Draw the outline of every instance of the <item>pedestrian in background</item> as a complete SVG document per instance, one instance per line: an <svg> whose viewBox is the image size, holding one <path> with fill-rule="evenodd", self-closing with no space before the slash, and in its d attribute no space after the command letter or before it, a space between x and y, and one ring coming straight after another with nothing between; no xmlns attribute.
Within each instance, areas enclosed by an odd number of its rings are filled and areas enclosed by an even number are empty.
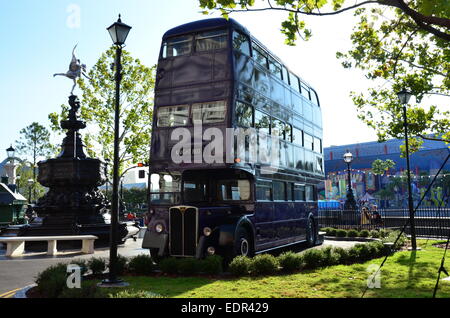
<svg viewBox="0 0 450 318"><path fill-rule="evenodd" d="M371 216L369 210L365 205L363 208L362 206L361 219L361 225L367 225L371 223Z"/></svg>

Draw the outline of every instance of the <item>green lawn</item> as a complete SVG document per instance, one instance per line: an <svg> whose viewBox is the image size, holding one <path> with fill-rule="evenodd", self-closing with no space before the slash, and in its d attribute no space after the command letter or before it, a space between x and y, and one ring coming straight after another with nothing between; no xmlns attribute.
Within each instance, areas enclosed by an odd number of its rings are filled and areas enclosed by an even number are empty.
<svg viewBox="0 0 450 318"><path fill-rule="evenodd" d="M148 291L167 297L191 297L207 298L218 297L222 298L259 297L299 297L303 298L312 297L360 297L367 284L368 273L366 268L371 264L381 265L382 258L349 266L342 265L287 275L264 277L228 278L214 279L210 278L188 277L173 278L169 277L124 277L130 285L127 289ZM437 241L418 241L423 250L415 253L406 251L398 252L389 258L381 273L381 288L368 289L365 297L432 297L437 273L444 250L431 245ZM450 281L441 281L437 297L450 297Z"/></svg>

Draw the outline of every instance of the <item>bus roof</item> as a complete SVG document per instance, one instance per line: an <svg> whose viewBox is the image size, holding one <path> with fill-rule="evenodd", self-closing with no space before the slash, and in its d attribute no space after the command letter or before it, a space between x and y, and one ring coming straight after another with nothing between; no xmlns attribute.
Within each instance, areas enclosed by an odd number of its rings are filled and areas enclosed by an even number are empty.
<svg viewBox="0 0 450 318"><path fill-rule="evenodd" d="M218 28L232 25L232 26L245 32L249 33L247 29L243 26L233 19L217 18L209 18L211 19L206 19L195 21L178 26L169 30L163 35L163 39L167 39L166 38L191 32L193 30L209 29L214 28Z"/></svg>
<svg viewBox="0 0 450 318"><path fill-rule="evenodd" d="M168 38L179 35L190 33L194 30L196 31L224 27L232 26L236 29L241 31L249 35L254 42L260 46L270 54L272 58L276 60L286 67L290 72L292 72L279 57L278 57L272 52L249 32L248 29L235 20L231 18L227 19L223 18L212 18L208 19L199 20L184 24L171 29L166 32L163 36L163 41ZM302 82L315 92L316 92L314 88L306 81L304 79L293 72L297 76L299 77Z"/></svg>

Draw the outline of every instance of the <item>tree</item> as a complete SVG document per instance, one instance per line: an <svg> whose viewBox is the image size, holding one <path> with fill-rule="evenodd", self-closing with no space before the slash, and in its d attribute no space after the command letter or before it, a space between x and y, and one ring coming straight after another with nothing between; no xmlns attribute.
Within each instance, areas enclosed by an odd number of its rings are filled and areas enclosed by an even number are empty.
<svg viewBox="0 0 450 318"><path fill-rule="evenodd" d="M395 162L392 160L388 159L384 161L380 159L377 159L372 162L372 172L376 175L382 175L387 171L395 167Z"/></svg>
<svg viewBox="0 0 450 318"><path fill-rule="evenodd" d="M121 84L120 113L121 130L119 139L121 151L119 155L120 165L119 171L123 171L125 167L138 162L147 161L149 151L152 119L154 79L155 67L147 67L141 64L140 60L132 58L129 52L124 50L122 55L123 75ZM84 143L90 156L113 161L114 141L114 123L115 91L114 70L115 48L112 47L103 53L97 62L88 74L90 80L79 79L78 83L82 93L80 118L87 123L88 133L84 133ZM60 113L51 113L49 117L52 129L61 133L59 120L67 118L68 106L63 105Z"/></svg>
<svg viewBox="0 0 450 318"><path fill-rule="evenodd" d="M35 176L33 174L33 170L26 162L22 162L17 168L17 184L18 190L24 197L28 199L28 198L32 197L34 191L35 198L39 198L45 194L46 188L41 185L37 182L33 182L32 186L28 182L29 179L34 180Z"/></svg>
<svg viewBox="0 0 450 318"><path fill-rule="evenodd" d="M19 154L26 156L30 159L31 157L31 162L30 162L32 174L32 178L34 182L32 186L32 190L33 194L32 200L36 200L36 191L37 187L36 176L36 166L38 159L43 158L48 158L54 151L54 146L50 142L50 132L43 126L36 122L33 122L32 124L22 129L20 132L21 137L16 143Z"/></svg>
<svg viewBox="0 0 450 318"><path fill-rule="evenodd" d="M264 0L257 5L254 0L199 0L200 5L207 13L212 10L220 10L225 17L234 12L246 12L272 10L287 12L287 18L282 23L281 31L286 37L287 45L295 45L298 36L307 41L311 36L311 30L307 29L304 21L299 18L303 15L316 16L335 15L352 9L359 20L351 36L353 48L347 53L337 52L337 58L342 59L344 68L357 68L363 70L367 78L374 81L374 87L363 93L350 92L358 111L358 117L369 126L376 130L380 142L392 138L403 138L403 129L402 108L395 93L404 88L408 90L416 97L417 104L410 106L407 112L410 134L419 138L411 138L410 145L412 152L418 150L425 139L437 140L450 142L450 123L448 119L450 112L441 110L436 104L418 105L426 97L435 95L450 96L449 58L450 26L450 1L409 0L384 0L362 1L328 0Z"/></svg>

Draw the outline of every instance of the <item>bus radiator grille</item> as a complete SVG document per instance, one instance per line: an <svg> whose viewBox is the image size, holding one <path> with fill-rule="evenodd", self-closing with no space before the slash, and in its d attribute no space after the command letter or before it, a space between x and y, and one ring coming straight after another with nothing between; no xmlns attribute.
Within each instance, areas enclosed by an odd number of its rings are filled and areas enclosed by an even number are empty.
<svg viewBox="0 0 450 318"><path fill-rule="evenodd" d="M172 256L195 256L196 252L198 227L197 212L197 208L186 208L183 213L180 208L170 208L170 226L169 230L170 242L170 251Z"/></svg>

